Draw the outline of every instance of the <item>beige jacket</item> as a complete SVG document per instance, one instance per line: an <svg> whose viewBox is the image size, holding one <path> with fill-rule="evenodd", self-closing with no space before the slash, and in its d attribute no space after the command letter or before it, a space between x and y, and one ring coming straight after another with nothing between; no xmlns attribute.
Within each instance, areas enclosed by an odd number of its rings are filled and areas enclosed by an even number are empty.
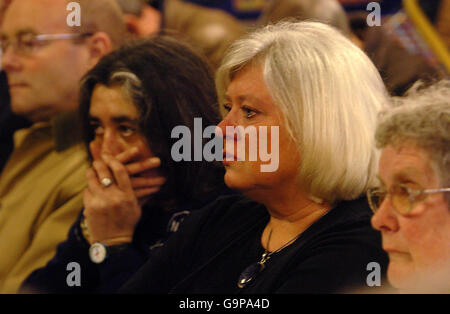
<svg viewBox="0 0 450 314"><path fill-rule="evenodd" d="M35 124L30 128L17 131L14 136L15 148L0 177L0 293L15 293L25 278L34 270L45 265L54 255L58 244L66 239L69 230L83 206L82 195L85 185L85 174L89 165L84 147L77 139L73 125L74 120L66 117L60 117L49 123Z"/></svg>

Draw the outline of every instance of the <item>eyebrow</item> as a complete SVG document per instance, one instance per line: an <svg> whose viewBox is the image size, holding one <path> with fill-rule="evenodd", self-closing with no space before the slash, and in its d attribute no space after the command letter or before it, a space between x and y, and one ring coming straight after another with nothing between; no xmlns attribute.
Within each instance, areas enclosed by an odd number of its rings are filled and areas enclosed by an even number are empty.
<svg viewBox="0 0 450 314"><path fill-rule="evenodd" d="M426 179L420 176L423 174L415 168L405 168L400 171L394 174L393 179L393 180L398 181L409 181L420 185L421 183L421 179ZM378 174L377 177L383 185L385 185L382 179Z"/></svg>
<svg viewBox="0 0 450 314"><path fill-rule="evenodd" d="M23 28L25 29L20 29L15 32L15 33L16 36L20 35L31 34L35 35L39 33L34 30L35 29L29 28ZM1 32L2 35L6 34L4 33L6 32Z"/></svg>
<svg viewBox="0 0 450 314"><path fill-rule="evenodd" d="M416 169L414 168L405 168L400 171L401 172L396 173L394 178L397 179L402 180L417 181L417 179L423 178L422 173Z"/></svg>
<svg viewBox="0 0 450 314"><path fill-rule="evenodd" d="M116 123L126 123L135 124L135 125L139 124L139 120L137 119L133 119L129 117L124 115L119 115L121 116L112 117L114 118L110 119ZM91 115L89 115L89 121L93 121L98 122L101 120L99 118Z"/></svg>
<svg viewBox="0 0 450 314"><path fill-rule="evenodd" d="M26 29L22 29L16 32L16 35L20 35L31 34L36 35L37 33L36 31L30 28L24 28Z"/></svg>
<svg viewBox="0 0 450 314"><path fill-rule="evenodd" d="M33 35L37 35L38 33L34 30L30 28L24 28L26 29L21 29L15 32L15 36L17 37L30 34ZM8 37L5 32L0 32L0 37L5 38L7 38Z"/></svg>
<svg viewBox="0 0 450 314"><path fill-rule="evenodd" d="M241 103L242 102L246 100L249 100L258 104L262 105L266 104L264 102L257 97L251 94L243 94L245 95L241 95L237 96L237 97ZM224 97L226 101L231 101L231 98L226 93Z"/></svg>

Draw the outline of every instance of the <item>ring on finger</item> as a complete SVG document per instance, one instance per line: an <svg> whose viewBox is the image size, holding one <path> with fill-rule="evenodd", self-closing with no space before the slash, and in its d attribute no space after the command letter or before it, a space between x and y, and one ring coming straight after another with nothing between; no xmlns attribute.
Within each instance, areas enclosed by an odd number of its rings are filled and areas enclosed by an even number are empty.
<svg viewBox="0 0 450 314"><path fill-rule="evenodd" d="M113 182L111 178L106 177L102 179L100 183L102 184L102 186L106 188L112 185Z"/></svg>

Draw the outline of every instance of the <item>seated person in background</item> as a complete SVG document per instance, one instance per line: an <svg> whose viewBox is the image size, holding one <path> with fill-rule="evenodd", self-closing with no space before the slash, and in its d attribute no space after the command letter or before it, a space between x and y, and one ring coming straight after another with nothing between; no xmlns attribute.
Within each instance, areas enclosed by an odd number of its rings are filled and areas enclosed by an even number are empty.
<svg viewBox="0 0 450 314"><path fill-rule="evenodd" d="M12 112L25 118L34 124L30 127L16 131L14 135L14 148L0 176L0 280L0 293L15 293L23 280L34 270L45 265L55 253L58 243L64 240L70 227L76 219L82 208L82 192L86 185L85 174L89 164L78 132L76 119L68 113L77 109L79 80L101 57L122 44L127 34L120 9L114 0L77 0L81 7L81 27L72 28L67 25L67 5L70 0L42 0L38 1L14 0L6 11L0 32L0 43L2 51L2 67L8 78Z"/></svg>
<svg viewBox="0 0 450 314"><path fill-rule="evenodd" d="M365 34L364 49L379 71L390 94L394 96L402 96L416 81L421 80L428 84L443 78L448 78L449 74L437 58L422 36L404 10L400 10L395 14L383 19L381 27L369 27ZM442 13L436 17L433 27L437 24L448 25L449 11L442 6L441 11ZM445 28L437 28L438 35L445 35ZM443 0L442 5L447 2L447 8L450 8L449 0ZM427 2L436 4L437 1L425 1ZM442 19L443 23L439 23Z"/></svg>
<svg viewBox="0 0 450 314"><path fill-rule="evenodd" d="M140 0L116 0L121 6L124 13L128 30L137 37L143 37L159 31L167 32L173 35L180 36L206 56L213 70L217 69L226 50L230 44L245 34L246 30L245 26L238 20L229 14L221 10L209 8L186 2L179 0L170 0L160 1L159 10L154 8Z"/></svg>
<svg viewBox="0 0 450 314"><path fill-rule="evenodd" d="M361 48L362 44L358 37L351 31L349 20L347 15L341 4L336 0L271 0L263 11L259 19L259 25L263 26L271 23L275 23L289 17L298 19L299 20L311 20L328 24L339 30L343 34L354 42L357 46Z"/></svg>
<svg viewBox="0 0 450 314"><path fill-rule="evenodd" d="M160 6L154 7L149 4L144 0L115 0L120 6L124 15L125 22L128 32L135 37L142 38L154 35L159 32L162 26L162 18L160 10Z"/></svg>
<svg viewBox="0 0 450 314"><path fill-rule="evenodd" d="M120 291L126 293L326 293L337 292L351 286L366 285L367 263L378 262L384 270L388 259L381 247L380 234L370 227L371 212L364 194L375 180L377 157L373 136L375 129L377 112L387 103L387 93L376 69L365 54L335 29L322 23L304 22L292 23L287 22L263 28L234 43L225 57L216 77L216 86L220 102L228 112L215 131L224 139L225 184L230 188L238 190L243 194L225 196L187 217L176 234L172 235L161 249L156 251L147 262ZM248 157L250 152L254 152L258 137L259 156ZM270 159L260 149L270 145Z"/></svg>
<svg viewBox="0 0 450 314"><path fill-rule="evenodd" d="M223 167L219 164L189 161L175 162L171 156L171 148L177 140L171 136L172 129L180 125L186 126L194 134L194 118L201 118L204 125L216 125L219 121L218 109L214 105L217 101L213 78L206 62L186 45L167 37L157 37L126 46L105 57L82 80L80 108L85 131L85 142L89 147L93 163L87 174L88 186L84 194L84 218L74 224L66 241L59 245L56 256L43 268L33 272L23 285L22 292L84 293L89 292L114 292L147 260L152 246L165 237L169 218L175 212L194 209L202 206L227 190L223 182ZM69 287L66 282L67 272L66 267L71 261L81 264L81 286ZM146 158L155 156L159 158L146 165ZM153 167L144 172L144 167Z"/></svg>
<svg viewBox="0 0 450 314"><path fill-rule="evenodd" d="M5 73L0 69L0 174L13 149L13 135L16 130L30 126L30 122L26 119L22 117L16 115L11 112L9 94L7 80ZM1 53L0 56L1 59Z"/></svg>
<svg viewBox="0 0 450 314"><path fill-rule="evenodd" d="M15 115L11 112L8 85L6 75L1 65L2 52L0 48L0 174L13 149L13 133L20 128L28 127L31 124L28 120L22 117ZM2 23L4 13L9 5L11 0L0 0L0 28Z"/></svg>
<svg viewBox="0 0 450 314"><path fill-rule="evenodd" d="M426 89L417 91L415 86L406 99L400 99L401 106L388 110L382 114L376 134L377 147L383 149L379 164L379 176L382 187L370 189L368 195L371 206L375 213L372 219L372 226L382 233L383 247L389 255L388 278L391 284L402 292L410 293L414 292L425 293L433 292L446 293L450 292L450 116L450 81L444 80Z"/></svg>

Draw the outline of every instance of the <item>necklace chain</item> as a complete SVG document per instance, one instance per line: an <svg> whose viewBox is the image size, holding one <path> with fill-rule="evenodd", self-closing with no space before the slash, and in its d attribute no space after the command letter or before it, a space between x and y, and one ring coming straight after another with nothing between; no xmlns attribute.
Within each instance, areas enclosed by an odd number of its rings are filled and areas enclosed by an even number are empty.
<svg viewBox="0 0 450 314"><path fill-rule="evenodd" d="M273 229L271 229L269 234L268 239L266 246L265 252L262 255L262 257L259 263L260 265L264 265L270 258L272 255L279 252L294 242L299 238L302 233L299 234L294 237L281 247L278 249L272 252L269 252L267 249L269 245Z"/></svg>
<svg viewBox="0 0 450 314"><path fill-rule="evenodd" d="M269 252L268 249L273 229L270 230L266 246L265 251L262 255L261 260L257 263L263 266L269 260L272 255L279 252L297 240L312 224L310 226L290 240L288 242L278 249L272 252ZM322 218L323 216L329 212L330 211L327 211L319 217L315 222Z"/></svg>
<svg viewBox="0 0 450 314"><path fill-rule="evenodd" d="M273 252L269 252L267 248L269 247L271 237L273 229L271 228L269 233L266 247L264 252L261 257L260 261L252 264L246 268L244 270L241 274L238 280L237 286L242 289L242 288L246 287L249 282L253 281L256 276L263 271L265 267L265 263L270 259L272 255L281 251L285 248L290 245L300 237L312 224L310 226L290 240L285 244L281 247ZM330 211L326 211L326 212L313 222L313 223L317 221Z"/></svg>

